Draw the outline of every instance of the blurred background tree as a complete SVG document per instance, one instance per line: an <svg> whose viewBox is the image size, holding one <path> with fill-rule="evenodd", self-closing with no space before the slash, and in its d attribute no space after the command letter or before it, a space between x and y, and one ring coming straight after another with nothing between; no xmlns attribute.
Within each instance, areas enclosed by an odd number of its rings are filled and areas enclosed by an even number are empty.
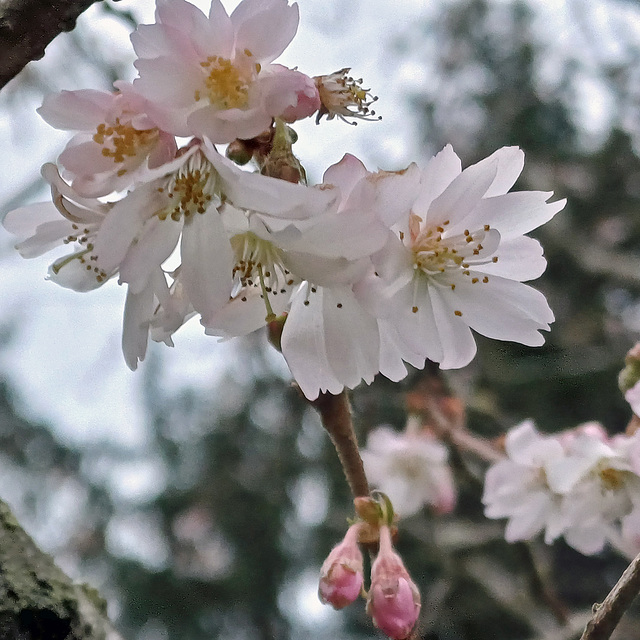
<svg viewBox="0 0 640 640"><path fill-rule="evenodd" d="M213 385L163 384L165 360L154 350L140 373L146 433L136 446L99 437L83 443L28 418L8 370L0 395L0 495L11 504L21 521L68 573L95 584L109 601L110 611L126 638L140 640L360 639L377 637L360 605L336 613L316 603L317 573L324 557L343 534L352 503L336 457L316 415L291 387L278 356L260 335L233 344L225 353L229 361ZM378 24L379 30L395 28L395 48L384 53L411 78L405 95L426 156L450 142L467 165L506 145L520 145L528 159L517 188L550 190L569 201L563 213L535 233L544 245L550 268L535 285L546 294L557 318L544 348L532 349L480 339L478 357L463 371L445 373L449 385L466 402L470 430L494 438L523 418L532 417L544 431L557 431L587 420L601 420L612 433L624 430L631 413L617 387L617 375L640 327L640 181L638 100L640 64L640 5L620 0L568 1L563 23L550 21L553 4L508 0L445 0L431 3L421 19L405 25ZM563 544L506 545L502 523L484 520L480 501L482 464L462 454L455 455L460 500L454 514L438 517L427 510L404 521L398 546L423 592L423 613L416 637L433 640L578 638L592 603L603 598L627 563L612 551L587 559ZM414 372L399 386L382 379L352 394L361 442L370 428L385 422L402 429L406 416L404 394L421 386L429 372ZM101 76L104 86L123 74L124 63L95 34L79 29L65 43L78 78ZM26 107L52 85L43 72L30 67L5 90L2 107L9 116ZM3 212L37 193L38 185L21 167L20 180L5 191ZM118 29L130 29L135 18L119 3L95 8ZM0 342L6 352L15 340L20 315L5 318ZM637 638L637 618L631 613L615 638ZM372 150L386 169L383 146ZM343 1L325 11L351 10Z"/></svg>

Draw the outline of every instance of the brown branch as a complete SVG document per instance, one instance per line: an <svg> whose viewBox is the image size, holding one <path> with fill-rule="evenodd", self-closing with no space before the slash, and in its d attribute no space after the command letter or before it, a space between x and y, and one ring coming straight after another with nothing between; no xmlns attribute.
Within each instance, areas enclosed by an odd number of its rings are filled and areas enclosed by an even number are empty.
<svg viewBox="0 0 640 640"><path fill-rule="evenodd" d="M337 452L354 497L369 495L370 491L363 465L353 425L350 404L346 392L336 395L321 393L317 400L310 402L319 413L324 427L330 436Z"/></svg>
<svg viewBox="0 0 640 640"><path fill-rule="evenodd" d="M594 605L592 618L587 624L580 640L608 640L618 624L623 615L640 591L640 553L631 563L624 572L621 577L602 603Z"/></svg>
<svg viewBox="0 0 640 640"><path fill-rule="evenodd" d="M40 550L34 542L20 526L5 503L0 500L0 638L32 640L43 638L63 638L67 640L122 640L106 616L106 603L92 587L73 583L55 564L51 557Z"/></svg>
<svg viewBox="0 0 640 640"><path fill-rule="evenodd" d="M24 68L29 61L40 59L44 54L45 48L59 33L72 30L79 15L89 7L95 0L0 0L0 88L2 88Z"/></svg>

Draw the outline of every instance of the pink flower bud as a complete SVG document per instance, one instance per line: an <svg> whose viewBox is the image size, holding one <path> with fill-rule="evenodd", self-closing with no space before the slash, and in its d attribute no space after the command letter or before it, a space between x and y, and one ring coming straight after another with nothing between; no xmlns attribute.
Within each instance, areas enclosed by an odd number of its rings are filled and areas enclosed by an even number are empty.
<svg viewBox="0 0 640 640"><path fill-rule="evenodd" d="M371 583L367 605L367 611L372 617L374 624L383 632L394 640L405 640L411 632L418 618L421 606L419 591L411 579L400 557L392 548L391 535L388 526L381 526L380 531L380 551L372 566Z"/></svg>
<svg viewBox="0 0 640 640"><path fill-rule="evenodd" d="M280 72L286 70L290 77L291 90L295 91L296 101L287 106L280 116L285 122L290 123L306 118L317 112L321 107L320 95L317 87L313 79L300 72L283 68L279 65L273 65L275 71Z"/></svg>
<svg viewBox="0 0 640 640"><path fill-rule="evenodd" d="M363 557L357 543L360 524L358 523L349 528L342 542L333 548L322 567L319 588L319 598L325 604L330 604L336 609L341 609L355 601L360 594L363 582Z"/></svg>

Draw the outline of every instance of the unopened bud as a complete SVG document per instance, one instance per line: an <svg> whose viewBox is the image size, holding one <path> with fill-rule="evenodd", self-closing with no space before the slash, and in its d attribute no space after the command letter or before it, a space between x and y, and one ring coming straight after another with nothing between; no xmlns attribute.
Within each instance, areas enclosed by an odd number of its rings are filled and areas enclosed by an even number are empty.
<svg viewBox="0 0 640 640"><path fill-rule="evenodd" d="M640 380L640 343L638 343L629 350L625 358L625 368L620 372L618 380L620 389L623 393L625 393L634 387Z"/></svg>
<svg viewBox="0 0 640 640"><path fill-rule="evenodd" d="M421 606L420 594L416 586L411 579L400 557L393 549L391 539L391 532L387 526L381 526L380 531L380 551L372 566L371 577L371 584L367 604L367 611L376 626L393 640L405 640L410 634L418 618Z"/></svg>
<svg viewBox="0 0 640 640"><path fill-rule="evenodd" d="M336 609L342 609L356 600L361 592L363 581L363 557L358 545L358 532L361 524L355 524L349 528L342 542L333 548L322 567L319 588L319 598L325 604L330 604Z"/></svg>

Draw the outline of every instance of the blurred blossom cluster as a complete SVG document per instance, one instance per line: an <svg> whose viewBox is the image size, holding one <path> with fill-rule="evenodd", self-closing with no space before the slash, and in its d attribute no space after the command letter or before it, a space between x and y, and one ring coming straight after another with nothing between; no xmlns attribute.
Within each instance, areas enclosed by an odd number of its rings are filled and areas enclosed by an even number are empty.
<svg viewBox="0 0 640 640"><path fill-rule="evenodd" d="M5 217L4 226L21 239L17 247L24 257L34 257L64 245L73 248L52 263L48 275L55 283L79 291L93 290L113 278L127 286L122 339L125 360L133 370L145 356L149 337L173 346L173 333L192 317L198 317L207 334L223 339L248 334L278 319L282 324L280 348L300 388L309 399L371 382L378 372L397 382L407 374L406 362L421 369L429 359L451 369L467 365L477 351L471 328L484 336L535 346L544 343L541 333L555 319L543 295L524 283L540 276L547 265L538 242L525 234L551 219L564 205L564 201L548 202L551 192L509 192L523 168L524 154L516 147L504 148L465 170L449 145L421 168L413 164L397 172L369 171L349 153L326 171L322 184L307 186L303 167L291 151L296 135L289 125L312 115L349 121L378 119L370 107L377 98L348 75L349 68L313 78L273 62L297 34L299 7L284 0L243 0L229 16L219 0L213 0L208 16L184 0L157 0L155 24L141 24L131 36L138 74L132 83L117 80L114 93L91 90L67 91L46 98L39 114L55 128L76 132L56 163L43 166L43 177L51 184L52 201L14 210ZM238 167L251 162L254 172ZM218 146L227 145L226 158Z"/></svg>
<svg viewBox="0 0 640 640"><path fill-rule="evenodd" d="M542 531L547 544L563 535L568 544L586 555L598 553L608 543L627 555L634 556L640 548L640 434L609 436L599 423L591 422L554 435L543 435L537 431L532 421L526 421L507 432L505 444L507 458L492 465L486 474L483 501L488 518L508 518L505 536L508 541L529 540Z"/></svg>
<svg viewBox="0 0 640 640"><path fill-rule="evenodd" d="M425 505L431 506L438 513L448 513L454 509L456 501L456 492L453 475L448 462L448 451L446 446L425 430L420 431L408 429L404 433L399 433L386 426L380 426L369 434L366 448L361 451L366 473L371 483L389 496L397 513L403 517L411 516L419 511Z"/></svg>

